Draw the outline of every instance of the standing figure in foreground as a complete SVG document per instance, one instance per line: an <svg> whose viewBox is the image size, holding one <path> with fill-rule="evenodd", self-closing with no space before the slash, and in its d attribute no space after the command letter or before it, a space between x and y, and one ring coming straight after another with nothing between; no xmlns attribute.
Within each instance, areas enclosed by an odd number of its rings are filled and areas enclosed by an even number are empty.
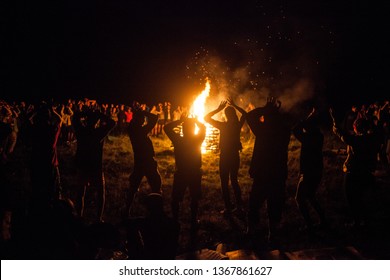
<svg viewBox="0 0 390 280"><path fill-rule="evenodd" d="M87 109L75 115L74 126L77 141L76 162L80 186L76 204L80 217L82 217L84 213L85 198L87 190L95 189L97 193L97 220L102 222L105 202L105 179L102 165L103 159L103 147L105 138L115 125L115 121L104 114L90 109Z"/></svg>
<svg viewBox="0 0 390 280"><path fill-rule="evenodd" d="M176 169L174 177L172 196L172 211L174 219L178 222L180 203L183 199L187 187L189 187L191 199L191 224L193 229L197 226L198 220L197 221L198 204L201 197L201 166L202 162L201 155L201 146L205 138L206 132L205 125L201 123L196 119L183 118L184 119L168 123L164 128L165 133L173 143L174 149ZM180 125L182 125L183 136L175 130ZM196 125L199 129L197 135L195 132Z"/></svg>
<svg viewBox="0 0 390 280"><path fill-rule="evenodd" d="M58 168L59 164L57 152L57 145L62 125L61 117L55 110L55 108L45 103L41 103L30 119L31 125L31 149L31 172L32 194L32 203L33 211L37 210L38 212L50 206L53 201L61 196L60 173Z"/></svg>
<svg viewBox="0 0 390 280"><path fill-rule="evenodd" d="M134 166L133 171L130 176L130 190L126 202L126 211L125 216L128 216L134 199L134 197L137 192L143 177L146 177L153 193L161 193L161 178L157 167L157 163L154 158L155 154L152 142L149 136L149 134L155 126L157 122L158 116L136 107L132 119L129 125L128 130L129 137L131 142L134 156Z"/></svg>
<svg viewBox="0 0 390 280"><path fill-rule="evenodd" d="M220 141L219 145L220 149L220 158L219 167L221 183L222 193L225 205L225 209L221 213L225 215L230 215L233 209L228 188L229 184L229 177L234 192L236 203L236 209L239 213L243 213L243 206L241 194L241 191L238 180L238 171L240 163L240 156L239 154L242 149L242 145L240 141L240 135L241 129L245 121L246 111L235 104L232 99L228 99L228 101L222 101L217 109L209 113L204 117L205 121L220 130ZM211 118L223 109L227 120L226 122L218 121ZM239 120L236 114L236 109L242 114ZM231 106L227 106L228 102Z"/></svg>
<svg viewBox="0 0 390 280"><path fill-rule="evenodd" d="M314 107L312 111L306 119L295 125L292 131L294 135L301 144L300 163L300 176L296 194L296 201L300 211L306 223L307 228L310 232L313 228L313 223L308 206L309 202L319 216L321 225L326 225L326 222L323 210L315 196L322 177L323 167L323 152L322 152L324 137L318 125L318 116Z"/></svg>
<svg viewBox="0 0 390 280"><path fill-rule="evenodd" d="M377 153L380 142L377 135L370 130L370 124L368 120L364 118L357 118L354 124L354 134L349 134L338 128L331 108L330 113L333 120L333 132L345 143L351 147L343 170L345 172L344 185L346 195L350 208L353 220L352 224L358 226L365 222L365 215L367 211L367 206L365 202L366 195L371 191L372 191L375 185L375 178L373 174L376 168L377 160Z"/></svg>
<svg viewBox="0 0 390 280"><path fill-rule="evenodd" d="M290 130L282 113L279 111L281 103L273 98L268 98L265 106L250 111L247 115L247 121L250 128L256 137L249 172L252 179L253 177L253 183L249 199L248 226L248 233L253 235L256 224L259 222L259 210L266 200L269 222L269 233L268 238L270 242L274 242L281 219L285 196L285 183L287 176L287 170L288 146L290 138Z"/></svg>

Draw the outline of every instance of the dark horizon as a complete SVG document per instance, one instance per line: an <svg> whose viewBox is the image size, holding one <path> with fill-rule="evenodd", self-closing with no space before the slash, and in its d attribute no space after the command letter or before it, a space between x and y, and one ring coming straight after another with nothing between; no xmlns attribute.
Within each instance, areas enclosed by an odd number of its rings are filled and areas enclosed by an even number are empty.
<svg viewBox="0 0 390 280"><path fill-rule="evenodd" d="M2 53L6 73L1 84L4 99L23 100L82 98L86 97L103 101L124 103L139 100L150 103L168 100L180 103L188 102L203 85L205 76L209 76L218 90L224 90L233 95L251 91L254 96L263 88L276 95L280 95L304 78L312 84L312 97L323 99L330 104L343 104L367 102L381 101L386 98L385 44L386 30L384 6L367 3L320 1L314 2L303 0L294 3L250 0L246 1L231 0L222 4L205 1L149 1L138 3L126 1L84 1L69 1L32 3L28 1L3 4L5 49ZM218 67L211 66L218 59Z"/></svg>

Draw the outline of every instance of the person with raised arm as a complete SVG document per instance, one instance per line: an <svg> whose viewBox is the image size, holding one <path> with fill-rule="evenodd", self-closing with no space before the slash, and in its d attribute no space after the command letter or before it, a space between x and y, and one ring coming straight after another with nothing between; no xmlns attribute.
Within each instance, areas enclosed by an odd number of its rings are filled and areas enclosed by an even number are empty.
<svg viewBox="0 0 390 280"><path fill-rule="evenodd" d="M197 228L198 222L197 218L199 201L201 197L201 169L202 161L201 146L205 138L206 132L206 128L204 124L200 123L197 119L184 117L180 120L174 121L169 123L164 126L164 130L169 139L172 141L174 147L175 161L176 168L174 178L172 194L172 209L173 217L177 222L179 219L180 204L183 199L187 187L189 188L191 199L191 225L193 230ZM177 127L182 125L182 135L177 131ZM199 129L197 135L195 132L196 125Z"/></svg>
<svg viewBox="0 0 390 280"><path fill-rule="evenodd" d="M243 214L243 205L240 186L238 180L238 172L240 164L240 152L242 149L242 145L240 139L241 128L245 122L246 116L246 111L235 104L233 100L230 98L226 101L222 101L217 109L213 110L204 117L205 121L220 130L220 139L219 143L220 155L219 168L222 193L225 205L225 209L221 211L221 214L230 215L235 210L241 215ZM236 208L234 209L231 201L228 187L229 185L229 178L235 195ZM215 115L222 111L223 109L227 120L225 121L219 121L212 118ZM236 110L242 114L239 119L236 113Z"/></svg>
<svg viewBox="0 0 390 280"><path fill-rule="evenodd" d="M158 120L158 116L145 110L143 110L139 107L134 107L133 117L128 126L128 133L132 146L134 158L134 165L133 170L130 176L130 189L126 199L126 211L125 216L130 215L130 209L143 177L146 177L153 193L161 193L161 177L157 167L157 162L154 157L155 153L152 141L149 137L149 134L155 126Z"/></svg>
<svg viewBox="0 0 390 280"><path fill-rule="evenodd" d="M290 139L290 129L284 116L280 111L281 103L271 96L264 107L256 108L247 113L247 122L251 130L255 136L255 143L249 171L251 178L253 178L253 183L249 198L248 227L248 233L251 237L256 233L255 229L259 221L259 210L266 201L267 205L269 230L268 239L270 243L277 242L280 224L285 198L285 184L288 172L287 164L288 154L288 146Z"/></svg>

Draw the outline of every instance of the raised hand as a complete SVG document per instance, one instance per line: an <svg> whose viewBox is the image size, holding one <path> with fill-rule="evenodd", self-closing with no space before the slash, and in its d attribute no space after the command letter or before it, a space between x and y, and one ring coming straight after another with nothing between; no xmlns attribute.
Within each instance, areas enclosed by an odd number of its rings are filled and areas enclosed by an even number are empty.
<svg viewBox="0 0 390 280"><path fill-rule="evenodd" d="M279 109L281 106L281 101L277 100L275 97L269 96L271 97L267 97L267 101L265 106L266 108Z"/></svg>
<svg viewBox="0 0 390 280"><path fill-rule="evenodd" d="M227 99L228 105L232 106L236 108L237 106L232 98L233 97L230 97Z"/></svg>
<svg viewBox="0 0 390 280"><path fill-rule="evenodd" d="M223 102L222 100L217 110L221 111L222 110L225 108L228 102L225 100Z"/></svg>

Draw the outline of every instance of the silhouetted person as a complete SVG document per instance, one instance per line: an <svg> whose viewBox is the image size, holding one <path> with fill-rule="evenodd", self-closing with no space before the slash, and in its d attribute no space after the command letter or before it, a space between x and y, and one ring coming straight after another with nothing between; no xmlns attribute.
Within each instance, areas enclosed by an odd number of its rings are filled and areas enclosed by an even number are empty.
<svg viewBox="0 0 390 280"><path fill-rule="evenodd" d="M157 131L157 135L162 135L163 133L163 128L165 124L165 115L164 108L162 103L159 103L158 106L157 110L158 114Z"/></svg>
<svg viewBox="0 0 390 280"><path fill-rule="evenodd" d="M11 125L7 122L7 118L9 114L8 105L0 103L0 219L1 225L0 244L1 256L4 257L3 247L10 239L11 235L10 228L12 213L11 197L10 195L12 187L11 182L9 178L11 174L11 169L9 165L9 157L12 152L10 143L9 139L11 138L12 130Z"/></svg>
<svg viewBox="0 0 390 280"><path fill-rule="evenodd" d="M367 208L365 204L365 195L375 186L375 179L373 173L375 171L377 162L377 152L379 143L377 135L370 133L368 120L359 117L355 122L354 127L354 134L352 135L338 128L335 121L333 123L333 132L345 143L350 146L349 154L343 169L345 173L344 184L346 195L354 221L352 222L358 226L364 221L364 215L366 212ZM334 120L332 109L330 111L331 115Z"/></svg>
<svg viewBox="0 0 390 280"><path fill-rule="evenodd" d="M240 156L239 154L242 149L242 145L240 139L241 128L245 122L245 118L246 114L245 110L239 107L230 99L227 101L222 101L217 109L210 112L204 117L205 121L220 130L220 143L219 141L220 155L219 168L220 174L222 193L225 205L225 209L221 213L229 215L233 209L228 188L230 180L235 196L237 211L243 213L243 206L241 194L241 191L238 180L238 172L240 164ZM212 117L223 109L227 120L226 122L214 120ZM239 120L236 114L236 109L242 114ZM231 106L226 107L228 102Z"/></svg>
<svg viewBox="0 0 390 280"><path fill-rule="evenodd" d="M117 115L118 119L117 124L117 128L119 132L120 136L121 135L125 134L126 128L126 109L124 104L121 104Z"/></svg>
<svg viewBox="0 0 390 280"><path fill-rule="evenodd" d="M31 172L32 194L32 203L33 211L39 211L48 207L54 198L61 196L59 165L57 153L57 146L62 124L60 115L56 113L54 108L50 107L48 104L42 103L34 114L30 118L32 128L31 129Z"/></svg>
<svg viewBox="0 0 390 280"><path fill-rule="evenodd" d="M151 188L152 192L159 193L161 192L161 178L157 167L157 163L154 158L155 154L152 142L148 135L156 124L158 116L149 112L136 109L133 114L133 117L129 125L128 132L130 140L132 145L134 157L134 164L133 171L130 176L130 188L126 202L126 211L125 216L128 216L134 197L137 192L144 175L146 177Z"/></svg>
<svg viewBox="0 0 390 280"><path fill-rule="evenodd" d="M63 105L62 104L60 113L61 115L63 125L62 128L62 133L65 144L69 146L73 140L74 136L74 129L72 124L72 120L74 113L69 105L65 106Z"/></svg>
<svg viewBox="0 0 390 280"><path fill-rule="evenodd" d="M179 224L173 219L169 217L164 213L162 196L158 193L150 193L145 200L146 204L147 212L146 216L129 220L127 229L128 247L128 251L131 258L136 259L162 260L167 259L174 259L176 255L176 251L178 246L179 228Z"/></svg>
<svg viewBox="0 0 390 280"><path fill-rule="evenodd" d="M390 117L390 112L389 108L390 103L389 101L385 101L384 105L380 107L379 111L378 112L379 119L376 121L377 125L376 124L377 129L381 132L382 136L382 143L379 150L378 155L383 168L387 174L389 174L390 168L389 154L390 152Z"/></svg>
<svg viewBox="0 0 390 280"><path fill-rule="evenodd" d="M103 216L105 200L105 182L102 164L103 158L103 147L105 138L115 125L115 121L114 121L103 113L87 110L75 115L74 122L75 133L77 140L76 163L78 173L78 177L80 186L76 205L80 216L83 217L84 213L85 199L87 190L94 189L97 194L97 220L101 221Z"/></svg>
<svg viewBox="0 0 390 280"><path fill-rule="evenodd" d="M345 134L346 133L354 135L354 123L358 116L359 112L359 111L356 105L352 105L350 109L346 113L342 122L342 128Z"/></svg>
<svg viewBox="0 0 390 280"><path fill-rule="evenodd" d="M312 206L319 216L321 225L326 225L326 222L323 209L316 198L316 193L321 181L323 170L323 152L322 152L324 137L318 125L318 116L314 107L313 109L306 119L294 126L292 131L294 135L301 144L300 161L300 177L295 198L300 211L310 232L313 228L313 221L310 215L308 204Z"/></svg>
<svg viewBox="0 0 390 280"><path fill-rule="evenodd" d="M269 241L274 241L275 235L280 223L284 204L285 182L287 175L288 144L290 139L290 130L283 116L279 110L280 106L280 102L276 101L272 98L268 98L266 105L263 107L254 109L247 114L247 122L256 138L251 162L249 171L250 175L253 179L253 183L249 199L248 228L248 233L253 234L255 226L258 222L259 218L259 210L265 201L267 201L267 207L269 222Z"/></svg>
<svg viewBox="0 0 390 280"><path fill-rule="evenodd" d="M172 121L173 119L173 114L170 102L165 102L164 105L164 109L163 107L164 113L164 119L165 121L164 126L167 123Z"/></svg>
<svg viewBox="0 0 390 280"><path fill-rule="evenodd" d="M197 226L198 220L197 221L198 206L201 195L201 166L202 162L201 155L201 146L205 138L206 130L205 125L201 123L196 119L183 118L182 120L174 121L165 125L164 130L169 139L172 141L174 148L176 171L175 171L172 194L172 211L174 219L178 222L179 216L180 204L183 199L187 187L189 188L191 199L191 224L193 229ZM180 125L182 125L182 137L176 129ZM200 129L196 135L195 133L196 125Z"/></svg>

